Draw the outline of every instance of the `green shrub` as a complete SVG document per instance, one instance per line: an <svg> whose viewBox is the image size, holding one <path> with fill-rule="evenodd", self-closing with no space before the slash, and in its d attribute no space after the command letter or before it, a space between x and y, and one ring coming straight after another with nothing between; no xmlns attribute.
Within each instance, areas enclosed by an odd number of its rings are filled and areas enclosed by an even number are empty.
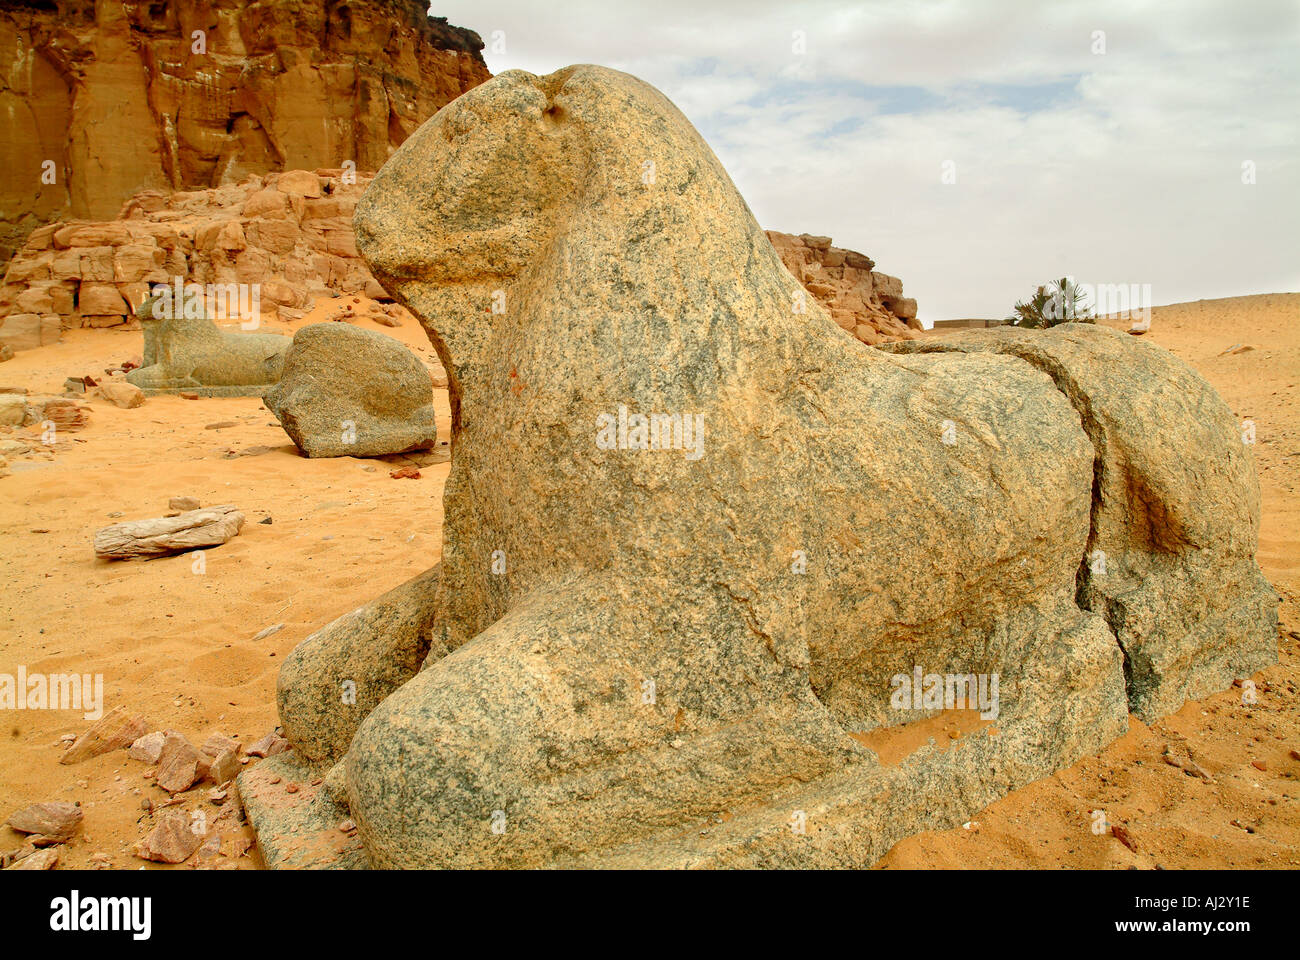
<svg viewBox="0 0 1300 960"><path fill-rule="evenodd" d="M1003 324L1024 328L1041 329L1068 322L1095 322L1090 308L1083 303L1085 294L1073 280L1067 277L1038 287L1034 295L1029 300L1016 302L1012 315L1004 319Z"/></svg>

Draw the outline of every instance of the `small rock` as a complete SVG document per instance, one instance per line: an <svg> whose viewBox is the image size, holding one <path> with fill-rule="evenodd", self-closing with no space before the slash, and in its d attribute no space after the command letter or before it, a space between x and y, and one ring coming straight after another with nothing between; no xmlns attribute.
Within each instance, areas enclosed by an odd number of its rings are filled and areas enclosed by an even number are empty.
<svg viewBox="0 0 1300 960"><path fill-rule="evenodd" d="M159 760L159 765L156 782L159 786L173 794L189 789L202 776L199 767L201 757L197 750L183 737L178 734L172 734L166 738Z"/></svg>
<svg viewBox="0 0 1300 960"><path fill-rule="evenodd" d="M252 845L252 838L240 832L223 837L221 851L224 856L231 859L237 859L245 855Z"/></svg>
<svg viewBox="0 0 1300 960"><path fill-rule="evenodd" d="M92 394L104 398L120 408L131 409L142 406L146 401L145 394L141 388L120 378L111 378L102 382L92 390Z"/></svg>
<svg viewBox="0 0 1300 960"><path fill-rule="evenodd" d="M253 637L252 640L256 641L264 639L280 631L286 625L283 623L279 623L265 628Z"/></svg>
<svg viewBox="0 0 1300 960"><path fill-rule="evenodd" d="M115 749L128 747L147 732L146 722L142 716L129 715L124 707L118 706L104 716L78 738L60 758L61 764L73 764Z"/></svg>
<svg viewBox="0 0 1300 960"><path fill-rule="evenodd" d="M199 847L197 851L197 857L200 859L209 859L220 855L221 851L221 837L219 833L215 833L206 839Z"/></svg>
<svg viewBox="0 0 1300 960"><path fill-rule="evenodd" d="M407 466L390 472L390 477L394 479L421 479L421 473L417 467Z"/></svg>
<svg viewBox="0 0 1300 960"><path fill-rule="evenodd" d="M1115 824L1111 828L1112 835L1122 844L1133 852L1138 852L1136 841L1128 830L1123 825Z"/></svg>
<svg viewBox="0 0 1300 960"><path fill-rule="evenodd" d="M195 497L183 496L178 496L169 498L168 508L175 511L186 512L199 509L201 505L199 500Z"/></svg>
<svg viewBox="0 0 1300 960"><path fill-rule="evenodd" d="M205 425L204 429L213 430L218 430L238 426L237 421L221 421Z"/></svg>
<svg viewBox="0 0 1300 960"><path fill-rule="evenodd" d="M1260 760L1255 760L1250 763L1253 767L1261 771L1267 771L1268 767L1266 761Z"/></svg>
<svg viewBox="0 0 1300 960"><path fill-rule="evenodd" d="M163 747L168 735L169 731L154 731L139 738L133 742L128 750L128 757L150 764L157 763L161 755Z"/></svg>
<svg viewBox="0 0 1300 960"><path fill-rule="evenodd" d="M193 854L203 842L203 838L193 832L189 818L180 813L173 813L162 817L156 827L145 837L135 845L133 853L139 858L156 862L175 863L182 863Z"/></svg>
<svg viewBox="0 0 1300 960"><path fill-rule="evenodd" d="M49 839L48 843L57 843L64 842L72 836L83 817L83 811L73 803L64 801L49 801L32 805L11 815L7 821L8 825L18 832L42 836ZM37 846L47 845L39 843L33 838L31 842Z"/></svg>
<svg viewBox="0 0 1300 960"><path fill-rule="evenodd" d="M238 751L239 747L238 740L214 732L204 743L200 748L200 752L210 757L216 758L228 750Z"/></svg>
<svg viewBox="0 0 1300 960"><path fill-rule="evenodd" d="M0 869L8 868L12 864L36 852L35 846L29 843L25 843L20 847L0 854Z"/></svg>
<svg viewBox="0 0 1300 960"><path fill-rule="evenodd" d="M19 860L4 869L13 870L52 870L58 865L59 857L57 851L48 848L43 850L39 850Z"/></svg>
<svg viewBox="0 0 1300 960"><path fill-rule="evenodd" d="M207 779L218 785L229 782L239 773L239 760L237 748L225 750L212 760L206 775Z"/></svg>
<svg viewBox="0 0 1300 960"><path fill-rule="evenodd" d="M287 739L272 731L255 743L246 747L245 752L251 756L264 757L272 756L290 749L290 745Z"/></svg>

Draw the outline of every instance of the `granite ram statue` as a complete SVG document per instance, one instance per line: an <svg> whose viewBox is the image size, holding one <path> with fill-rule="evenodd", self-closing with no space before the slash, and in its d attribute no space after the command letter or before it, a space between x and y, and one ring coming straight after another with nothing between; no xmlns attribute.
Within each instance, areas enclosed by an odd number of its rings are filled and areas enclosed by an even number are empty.
<svg viewBox="0 0 1300 960"><path fill-rule="evenodd" d="M800 292L717 159L680 111L648 84L609 69L577 65L544 77L511 70L454 100L408 139L376 176L356 210L357 243L377 279L420 319L448 372L454 435L440 564L306 639L282 667L278 697L284 732L295 748L243 775L240 786L269 864L407 867L673 866L862 866L909 833L952 826L1007 792L1099 751L1126 731L1128 714L1156 718L1275 661L1276 598L1255 563L1260 498L1251 455L1228 408L1198 375L1163 349L1094 325L1069 324L1047 331L998 330L874 349L853 341ZM963 732L888 762L881 748L902 724L930 724L946 716Z"/></svg>

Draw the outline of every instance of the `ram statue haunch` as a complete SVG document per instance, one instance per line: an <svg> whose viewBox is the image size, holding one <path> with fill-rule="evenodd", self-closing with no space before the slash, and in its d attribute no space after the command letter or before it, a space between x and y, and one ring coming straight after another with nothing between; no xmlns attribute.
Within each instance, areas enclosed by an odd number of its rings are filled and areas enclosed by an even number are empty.
<svg viewBox="0 0 1300 960"><path fill-rule="evenodd" d="M511 70L459 97L412 135L375 177L355 212L358 245L378 280L421 320L448 372L454 431L441 564L304 640L282 667L278 696L284 732L295 748L242 777L245 800L270 864L397 866L863 866L904 836L957 823L996 798L1099 750L1125 732L1128 714L1156 718L1275 661L1275 597L1254 563L1260 503L1251 456L1227 407L1196 373L1164 350L1093 325L997 331L869 349L846 335L800 291L714 155L677 108L646 83L606 68L576 65L543 78ZM896 696L899 679L921 672L998 690L997 704ZM899 724L947 721L966 732L930 745L888 764L877 750ZM345 815L359 827L350 847L317 844ZM325 781L317 795L283 795L309 768Z"/></svg>

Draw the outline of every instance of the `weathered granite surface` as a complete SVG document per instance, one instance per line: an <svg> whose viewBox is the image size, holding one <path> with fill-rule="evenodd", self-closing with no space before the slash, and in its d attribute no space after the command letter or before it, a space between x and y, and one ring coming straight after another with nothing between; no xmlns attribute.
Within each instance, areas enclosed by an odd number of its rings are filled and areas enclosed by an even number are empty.
<svg viewBox="0 0 1300 960"><path fill-rule="evenodd" d="M431 448L436 442L436 422L431 378L420 360L400 342L384 334L327 321L303 327L294 336L285 360L281 379L264 394L264 402L302 453L309 457L375 457Z"/></svg>
<svg viewBox="0 0 1300 960"><path fill-rule="evenodd" d="M448 105L401 146L356 208L357 243L377 279L422 320L448 372L454 422L441 567L405 601L432 638L420 671L390 694L374 665L388 613L367 607L287 660L280 689L308 690L324 676L374 683L371 710L326 778L355 821L368 863L378 867L703 866L863 866L911 832L952 825L1008 791L1096 752L1125 731L1130 700L1156 711L1273 659L1271 610L1251 558L1259 510L1250 462L1212 390L1192 372L1123 338L1099 339L1066 328L1023 347L888 353L852 342L825 316L791 313L797 282L786 270L713 153L673 105L641 80L597 66L574 66L545 77L509 71ZM1001 678L998 703L960 738L886 764L873 746L884 730L937 715L944 704L897 702L896 679L913 672ZM1109 608L1129 597L1079 575L1095 545L1115 546L1125 575L1168 570L1120 622ZM330 708L281 697L289 739L326 769L348 732L338 717L322 744L301 731ZM1207 590L1222 589L1227 633L1188 637ZM253 819L264 842L277 843L299 816L283 806ZM1152 401L1151 382L1173 375L1186 400L1130 417ZM1193 556L1212 542L1231 565L1218 574ZM1221 662L1203 672L1181 666L1222 647ZM1108 463L1150 483L1109 483ZM657 415L654 445L637 415ZM1165 457L1185 464L1162 474Z"/></svg>
<svg viewBox="0 0 1300 960"><path fill-rule="evenodd" d="M1242 442L1240 427L1221 397L1189 366L1161 347L1097 325L1074 323L1039 332L1002 327L957 334L943 339L882 345L882 349L909 355L939 351L994 353L1020 358L1048 374L1076 408L1094 449L1094 494L1088 547L1077 576L1079 604L1105 618L1123 648L1131 711L1147 723L1276 661L1277 596L1256 565L1261 500L1250 447Z"/></svg>
<svg viewBox="0 0 1300 960"><path fill-rule="evenodd" d="M343 616L310 635L292 650L279 674L276 699L283 722L283 732L306 761L333 763L344 755L359 723L387 696L415 675L429 653L435 613L426 600L436 592L440 566L436 566L396 587L368 605ZM435 660L448 652L444 645L435 650Z"/></svg>

